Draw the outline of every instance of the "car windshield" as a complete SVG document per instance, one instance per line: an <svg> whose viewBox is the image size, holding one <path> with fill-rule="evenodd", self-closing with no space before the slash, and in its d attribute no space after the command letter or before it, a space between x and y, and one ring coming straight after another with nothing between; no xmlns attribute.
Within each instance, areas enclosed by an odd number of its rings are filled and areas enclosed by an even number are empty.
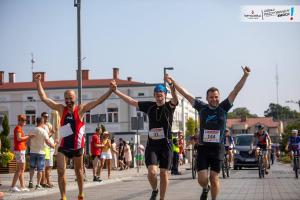
<svg viewBox="0 0 300 200"><path fill-rule="evenodd" d="M250 146L250 145L252 141L252 136L237 136L236 139L236 146Z"/></svg>

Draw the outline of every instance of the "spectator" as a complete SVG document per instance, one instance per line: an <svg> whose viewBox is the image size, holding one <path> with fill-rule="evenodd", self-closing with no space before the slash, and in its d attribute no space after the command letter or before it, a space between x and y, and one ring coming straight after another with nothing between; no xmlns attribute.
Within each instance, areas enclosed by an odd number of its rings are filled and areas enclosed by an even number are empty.
<svg viewBox="0 0 300 200"><path fill-rule="evenodd" d="M127 141L125 142L124 140L124 154L126 166L125 168L127 169L131 167L132 161L132 157L131 148L129 144L129 141Z"/></svg>
<svg viewBox="0 0 300 200"><path fill-rule="evenodd" d="M112 158L111 147L111 142L109 138L109 132L104 132L103 135L103 139L102 144L103 144L101 156L100 172L100 176L101 178L101 173L104 167L105 161L107 160L106 164L108 172L108 179L112 178L111 177L111 162Z"/></svg>
<svg viewBox="0 0 300 200"><path fill-rule="evenodd" d="M28 134L33 136L30 141L30 175L29 188L33 188L33 181L34 170L37 169L37 181L35 189L37 190L42 189L42 186L40 185L42 176L42 172L44 171L45 163L45 150L44 145L45 143L54 149L57 142L53 144L50 140L47 132L44 128L44 119L40 117L37 117L36 120L37 125L33 132L32 132Z"/></svg>
<svg viewBox="0 0 300 200"><path fill-rule="evenodd" d="M115 170L116 170L118 166L117 167L118 163L118 155L117 146L113 137L111 140L111 144L112 160L112 169Z"/></svg>
<svg viewBox="0 0 300 200"><path fill-rule="evenodd" d="M31 136L25 136L25 135L22 128L26 125L26 115L22 114L18 116L18 125L15 127L14 132L14 149L15 157L17 165L16 171L14 175L10 191L15 192L25 191L29 191L29 189L25 187L24 182L24 173L26 161L25 156L26 148L26 142ZM19 178L21 188L16 187L16 183Z"/></svg>
<svg viewBox="0 0 300 200"><path fill-rule="evenodd" d="M185 164L184 163L185 156L184 149L184 138L183 133L184 132L180 131L178 133L178 138L179 154L179 165Z"/></svg>
<svg viewBox="0 0 300 200"><path fill-rule="evenodd" d="M145 151L145 147L141 144L139 144L137 150L137 154L136 159L138 167L141 167L139 166L143 165Z"/></svg>
<svg viewBox="0 0 300 200"><path fill-rule="evenodd" d="M95 133L92 137L91 142L91 152L92 156L93 170L93 181L97 181L100 182L102 181L100 178L100 173L98 173L99 164L100 161L101 149L103 146L101 143L100 136L102 132L102 131L101 127L97 127L95 131Z"/></svg>
<svg viewBox="0 0 300 200"><path fill-rule="evenodd" d="M118 161L120 169L120 170L124 170L126 165L124 163L124 142L122 138L119 139L118 155Z"/></svg>
<svg viewBox="0 0 300 200"><path fill-rule="evenodd" d="M51 188L53 187L53 184L51 182L50 178L53 165L53 157L55 150L55 149L50 147L46 144L44 145L45 151L45 171L42 172L42 178L41 183L42 187ZM43 112L41 115L44 121L44 128L48 134L50 142L53 144L54 144L54 140L52 136L53 136L54 132L53 128L50 122L49 121L49 116L47 112Z"/></svg>

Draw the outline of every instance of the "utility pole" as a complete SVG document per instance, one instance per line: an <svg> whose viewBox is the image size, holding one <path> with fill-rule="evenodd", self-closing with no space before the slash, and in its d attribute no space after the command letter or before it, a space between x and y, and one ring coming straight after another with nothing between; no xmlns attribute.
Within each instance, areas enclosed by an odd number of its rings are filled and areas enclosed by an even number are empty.
<svg viewBox="0 0 300 200"><path fill-rule="evenodd" d="M78 104L81 104L82 98L82 81L81 64L81 60L82 62L81 55L81 0L74 0L74 7L78 8L77 9L77 56L78 68L77 73L78 91Z"/></svg>

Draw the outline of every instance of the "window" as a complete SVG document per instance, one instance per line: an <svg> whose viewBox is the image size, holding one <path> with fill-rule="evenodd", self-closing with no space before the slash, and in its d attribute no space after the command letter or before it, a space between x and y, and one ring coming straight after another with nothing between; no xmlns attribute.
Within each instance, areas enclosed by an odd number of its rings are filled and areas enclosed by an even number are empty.
<svg viewBox="0 0 300 200"><path fill-rule="evenodd" d="M147 115L143 112L137 110L137 117L143 117L143 121L146 122L147 122Z"/></svg>
<svg viewBox="0 0 300 200"><path fill-rule="evenodd" d="M91 115L91 123L99 123L99 115L97 114L93 114L95 115Z"/></svg>
<svg viewBox="0 0 300 200"><path fill-rule="evenodd" d="M91 115L90 111L87 111L85 114L85 123L87 123L87 124L91 123Z"/></svg>
<svg viewBox="0 0 300 200"><path fill-rule="evenodd" d="M36 112L35 110L25 110L26 119L26 123L29 125L33 125L35 124Z"/></svg>
<svg viewBox="0 0 300 200"><path fill-rule="evenodd" d="M106 122L106 114L99 114L99 122Z"/></svg>
<svg viewBox="0 0 300 200"><path fill-rule="evenodd" d="M107 118L108 122L118 122L118 108L107 108Z"/></svg>
<svg viewBox="0 0 300 200"><path fill-rule="evenodd" d="M140 92L139 91L138 96L144 96L144 93Z"/></svg>
<svg viewBox="0 0 300 200"><path fill-rule="evenodd" d="M27 100L31 102L34 102L36 100L31 96L30 96L26 98L28 99Z"/></svg>

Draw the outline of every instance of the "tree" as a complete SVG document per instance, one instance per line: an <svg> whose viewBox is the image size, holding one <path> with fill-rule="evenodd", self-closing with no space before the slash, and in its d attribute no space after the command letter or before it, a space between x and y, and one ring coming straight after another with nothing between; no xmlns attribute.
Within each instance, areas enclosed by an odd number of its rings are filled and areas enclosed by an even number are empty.
<svg viewBox="0 0 300 200"><path fill-rule="evenodd" d="M284 149L288 141L288 139L291 135L291 130L295 129L300 130L300 119L299 119L295 121L291 123L290 123L285 127L284 132L287 133L283 135L282 140L280 143L280 147L281 151L285 151L285 149Z"/></svg>
<svg viewBox="0 0 300 200"><path fill-rule="evenodd" d="M239 107L241 108L236 108L231 112L228 113L228 118L235 118L250 117L257 117L257 115L255 114L251 114L249 110L245 107Z"/></svg>
<svg viewBox="0 0 300 200"><path fill-rule="evenodd" d="M186 124L186 137L187 137L191 136L195 134L196 122L193 118L192 119L191 117L187 119Z"/></svg>
<svg viewBox="0 0 300 200"><path fill-rule="evenodd" d="M10 130L9 124L8 121L8 117L5 115L2 122L2 127L3 129L0 136L1 144L1 153L7 152L10 150L11 144L10 146L10 141L8 137Z"/></svg>
<svg viewBox="0 0 300 200"><path fill-rule="evenodd" d="M300 113L294 110L292 111L288 106L284 106L284 107L278 104L272 103L270 103L269 106L269 108L265 111L264 112L265 117L274 117L272 118L276 120L291 119L300 118Z"/></svg>

